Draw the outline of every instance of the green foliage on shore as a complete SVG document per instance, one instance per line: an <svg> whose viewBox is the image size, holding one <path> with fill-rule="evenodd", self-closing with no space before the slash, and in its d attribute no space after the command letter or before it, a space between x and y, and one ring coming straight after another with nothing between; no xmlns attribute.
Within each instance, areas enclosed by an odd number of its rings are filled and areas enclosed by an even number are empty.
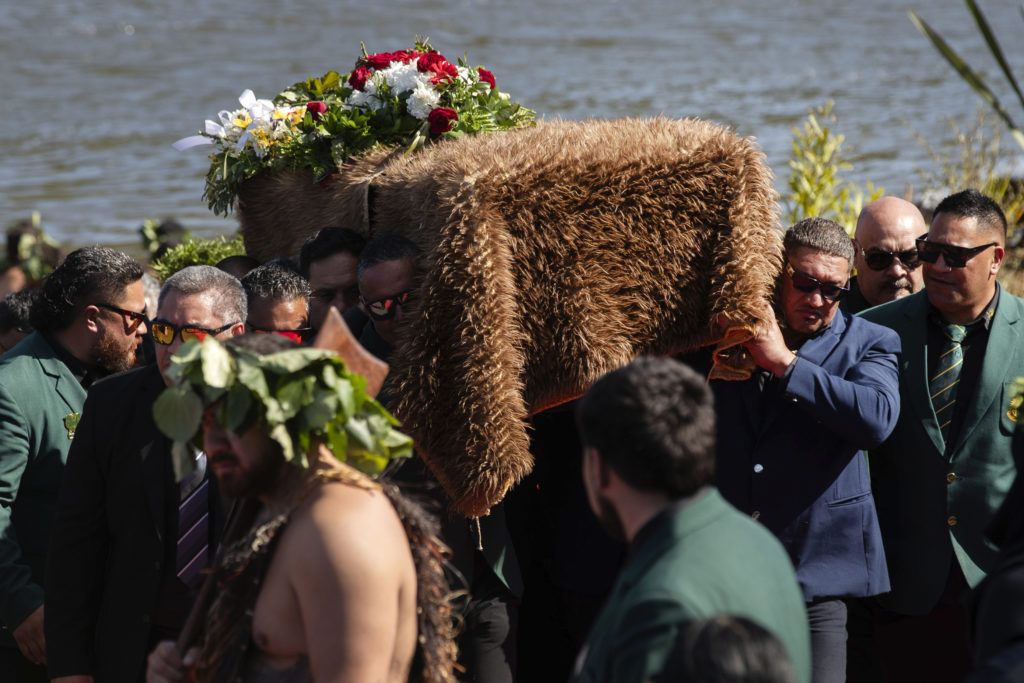
<svg viewBox="0 0 1024 683"><path fill-rule="evenodd" d="M837 121L831 100L809 112L801 127L793 129L792 156L788 163L790 173L787 183L789 191L785 198L785 215L788 226L811 216L831 219L843 226L852 237L857 218L864 205L884 195L884 188L868 183L863 187L843 178L843 173L854 168L843 150L845 136L834 131L833 127Z"/></svg>
<svg viewBox="0 0 1024 683"><path fill-rule="evenodd" d="M1024 132L1015 122L1006 108L977 70L971 66L922 18L913 10L908 10L910 20L923 35L928 38L939 53L957 72L960 76L992 109L1007 125L1012 136L1021 148L1024 149ZM1024 108L1024 93L1018 83L1006 59L1000 44L996 38L985 15L975 0L965 0L968 9L990 53L1002 72L1020 103L1020 107Z"/></svg>
<svg viewBox="0 0 1024 683"><path fill-rule="evenodd" d="M183 268L194 265L214 265L223 259L235 255L244 255L246 252L240 236L230 239L222 236L212 239L192 238L169 250L158 260L151 265L162 283L169 277Z"/></svg>
<svg viewBox="0 0 1024 683"><path fill-rule="evenodd" d="M1014 155L1015 149L1005 150L1002 144L1002 128L998 120L994 120L981 108L973 125L965 127L951 119L948 123L952 138L937 148L922 135L915 132L914 137L927 154L931 162L927 167L917 170L921 182L921 195L939 197L967 188L975 188L995 201L1004 211L1011 231L1024 220L1024 195L1020 183L1000 171Z"/></svg>

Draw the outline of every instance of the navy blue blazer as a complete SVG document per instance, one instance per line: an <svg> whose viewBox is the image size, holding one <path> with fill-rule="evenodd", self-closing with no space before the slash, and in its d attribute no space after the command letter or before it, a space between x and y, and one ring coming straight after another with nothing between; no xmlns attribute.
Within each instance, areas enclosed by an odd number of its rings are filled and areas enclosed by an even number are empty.
<svg viewBox="0 0 1024 683"><path fill-rule="evenodd" d="M802 345L788 378L776 380L762 393L756 376L744 382L714 381L712 385L716 398L718 429L716 472L717 485L726 499L739 509L753 516L775 533L791 556L806 602L825 597L863 597L887 592L890 587L879 525L872 494L865 450L879 446L896 426L900 406L897 356L901 348L897 333L838 310L829 329Z"/></svg>

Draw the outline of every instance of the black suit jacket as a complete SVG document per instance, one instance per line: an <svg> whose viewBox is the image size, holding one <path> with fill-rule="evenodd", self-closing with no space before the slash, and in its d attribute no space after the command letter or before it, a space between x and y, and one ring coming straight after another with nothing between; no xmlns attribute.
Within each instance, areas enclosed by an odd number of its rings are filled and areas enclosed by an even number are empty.
<svg viewBox="0 0 1024 683"><path fill-rule="evenodd" d="M50 677L90 673L99 681L137 681L142 676L151 636L151 626L162 581L174 568L174 539L167 539L176 529L176 508L171 502L178 489L172 470L169 441L157 430L152 417L152 404L165 386L155 365L108 378L91 388L69 455L54 522L45 580L45 629ZM213 536L218 538L225 518L223 501L213 492L211 509Z"/></svg>

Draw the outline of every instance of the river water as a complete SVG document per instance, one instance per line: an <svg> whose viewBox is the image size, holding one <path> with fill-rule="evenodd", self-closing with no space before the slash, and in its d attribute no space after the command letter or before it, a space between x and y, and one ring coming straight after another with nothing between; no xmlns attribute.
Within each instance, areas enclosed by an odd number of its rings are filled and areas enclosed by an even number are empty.
<svg viewBox="0 0 1024 683"><path fill-rule="evenodd" d="M929 157L913 138L914 130L937 142L949 137L948 119L970 125L980 102L908 21L906 5L878 0L589 0L376 0L362 4L345 0L250 0L242 4L201 0L50 0L18 3L6 0L0 16L0 142L5 156L0 167L0 224L40 211L47 231L73 245L96 243L134 244L143 217L174 215L196 233L208 235L231 232L235 222L211 215L201 197L206 161L203 147L176 153L170 143L195 132L220 109L232 108L243 88L267 98L295 81L333 69L349 71L363 40L371 52L405 48L419 34L452 59L463 53L494 71L500 87L544 117L701 116L733 125L742 134L758 137L783 187L792 130L810 108L834 98L841 131L858 152L852 180L871 180L900 195ZM1010 98L963 4L952 0L916 0L915 8ZM1011 63L1024 76L1024 20L1017 2L983 2Z"/></svg>

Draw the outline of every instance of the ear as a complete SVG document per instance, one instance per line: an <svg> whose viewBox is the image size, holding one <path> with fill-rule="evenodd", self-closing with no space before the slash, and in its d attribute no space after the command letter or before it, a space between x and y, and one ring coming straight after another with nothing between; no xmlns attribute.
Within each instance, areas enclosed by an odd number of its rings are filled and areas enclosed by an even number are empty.
<svg viewBox="0 0 1024 683"><path fill-rule="evenodd" d="M92 333L99 333L99 328L98 317L100 313L100 309L94 305L87 305L83 311L82 315L87 330Z"/></svg>
<svg viewBox="0 0 1024 683"><path fill-rule="evenodd" d="M993 275L997 274L1005 257L1005 247L998 245L993 248L993 260L990 269L990 273Z"/></svg>
<svg viewBox="0 0 1024 683"><path fill-rule="evenodd" d="M584 477L589 476L592 482L598 490L606 490L611 483L614 473L612 469L596 449L592 447L586 447L583 453L583 461Z"/></svg>
<svg viewBox="0 0 1024 683"><path fill-rule="evenodd" d="M232 326L229 330L229 336L232 337L239 336L245 333L245 322L239 322Z"/></svg>

